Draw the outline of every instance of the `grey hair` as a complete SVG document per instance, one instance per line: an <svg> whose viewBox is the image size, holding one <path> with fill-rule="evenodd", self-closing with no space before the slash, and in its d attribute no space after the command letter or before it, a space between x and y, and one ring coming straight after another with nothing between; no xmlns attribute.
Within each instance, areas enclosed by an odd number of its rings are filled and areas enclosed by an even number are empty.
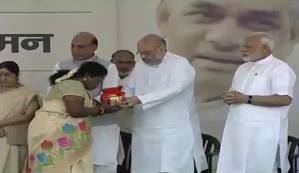
<svg viewBox="0 0 299 173"><path fill-rule="evenodd" d="M261 41L261 43L268 46L271 51L274 49L275 45L274 40L272 38L264 36L262 36Z"/></svg>
<svg viewBox="0 0 299 173"><path fill-rule="evenodd" d="M260 37L261 39L261 43L264 45L268 46L268 48L272 51L274 49L275 45L274 41L271 36L267 33L263 32L255 32L251 34L246 38L256 37Z"/></svg>

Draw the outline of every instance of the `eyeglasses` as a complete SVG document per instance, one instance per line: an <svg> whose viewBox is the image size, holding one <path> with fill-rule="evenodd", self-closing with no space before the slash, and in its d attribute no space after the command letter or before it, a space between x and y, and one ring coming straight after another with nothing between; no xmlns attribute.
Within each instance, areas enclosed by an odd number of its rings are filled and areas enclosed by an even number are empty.
<svg viewBox="0 0 299 173"><path fill-rule="evenodd" d="M136 52L136 55L142 57L147 57L153 53L153 51L143 51L141 52Z"/></svg>
<svg viewBox="0 0 299 173"><path fill-rule="evenodd" d="M148 50L137 52L136 53L137 56L143 57L147 57L157 51L155 50L160 47L162 46L158 45L156 46L155 46L153 50Z"/></svg>

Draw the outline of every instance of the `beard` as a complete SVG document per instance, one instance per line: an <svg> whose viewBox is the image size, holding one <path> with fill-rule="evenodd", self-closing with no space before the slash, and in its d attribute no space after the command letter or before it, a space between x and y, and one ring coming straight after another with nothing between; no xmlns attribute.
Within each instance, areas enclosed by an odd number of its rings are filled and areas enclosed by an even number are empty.
<svg viewBox="0 0 299 173"><path fill-rule="evenodd" d="M245 62L253 62L258 60L261 59L261 55L262 56L260 52L256 51L258 52L256 52L252 54L247 56L243 56L244 63Z"/></svg>

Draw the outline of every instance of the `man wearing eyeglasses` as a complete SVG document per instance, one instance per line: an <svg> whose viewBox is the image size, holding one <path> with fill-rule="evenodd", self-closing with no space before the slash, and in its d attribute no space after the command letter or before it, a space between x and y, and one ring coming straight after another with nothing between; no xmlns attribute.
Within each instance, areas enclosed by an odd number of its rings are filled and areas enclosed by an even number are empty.
<svg viewBox="0 0 299 173"><path fill-rule="evenodd" d="M134 108L134 127L132 135L132 162L131 173L193 173L194 168L193 163L194 138L191 120L193 104L193 95L195 72L193 68L185 58L167 51L166 46L166 41L158 35L150 34L140 39L137 46L138 52L143 62L137 62L135 68L129 81L125 88L126 92L131 93L133 97L128 97L126 101L122 103L123 107ZM202 143L197 146L201 147Z"/></svg>
<svg viewBox="0 0 299 173"><path fill-rule="evenodd" d="M111 62L113 63L109 67L107 77L106 75L103 85L103 89L112 87L123 86L127 83L130 78L135 65L135 55L131 51L127 50L116 50L112 55ZM118 122L118 125L115 123L114 128L119 130L115 133L121 134L121 141L123 144L123 148L126 155L126 159L130 159L129 146L131 142L131 136L133 128L133 115L131 110L125 110L116 113L112 116L107 117L104 119L115 119L110 122ZM123 150L120 149L118 155L117 162L122 165L117 169L123 170L128 169L126 166L127 162L122 162L123 160L121 151ZM95 138L100 135L101 131L99 129L99 133L95 133ZM114 161L114 165L116 168L117 163ZM95 152L92 154L97 155L97 153ZM120 142L120 147L122 147L122 145ZM109 138L105 140L110 140ZM99 150L99 154L101 154ZM101 173L103 172L98 172Z"/></svg>
<svg viewBox="0 0 299 173"><path fill-rule="evenodd" d="M133 69L135 64L134 58L135 58L134 54L131 51L127 50L118 50L112 54L112 57L111 62L115 64L118 72L118 77L121 79L123 79L127 78ZM121 80L122 83L123 80Z"/></svg>
<svg viewBox="0 0 299 173"><path fill-rule="evenodd" d="M135 66L135 56L131 51L127 50L118 50L112 54L112 57L111 62L116 65L111 65L108 69L108 74L106 82L110 77L110 79L114 78L115 87L116 86L125 86L131 76L131 74ZM127 134L131 134L133 126L131 117L133 116L129 115L125 115L127 116L121 116L119 120L121 131Z"/></svg>

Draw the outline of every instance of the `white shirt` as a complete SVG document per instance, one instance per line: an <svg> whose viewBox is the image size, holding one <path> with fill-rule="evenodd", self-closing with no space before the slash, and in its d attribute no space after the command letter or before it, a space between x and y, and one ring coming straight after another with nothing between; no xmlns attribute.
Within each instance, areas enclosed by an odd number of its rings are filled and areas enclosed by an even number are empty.
<svg viewBox="0 0 299 173"><path fill-rule="evenodd" d="M103 88L106 88L120 86L125 86L128 81L130 78L130 74L127 76L123 78L120 78L118 72L117 68L115 64L110 64L107 70L108 70L108 72L107 76L106 76L103 84Z"/></svg>
<svg viewBox="0 0 299 173"><path fill-rule="evenodd" d="M217 173L232 173L253 172L272 172L277 150L279 145L280 165L283 173L284 173L288 166L288 162L286 157L288 128L288 111L290 106L279 106L273 107L259 106L248 104L232 104L230 108L224 131L218 165ZM280 95L287 95L292 97L296 76L292 69L284 62L270 55L268 57L256 62L249 62L245 63L238 68L234 76L231 89L242 93L246 95L257 95L261 96Z"/></svg>
<svg viewBox="0 0 299 173"><path fill-rule="evenodd" d="M103 84L103 88L106 88L120 86L125 86L130 79L131 77L131 73L127 76L124 78L120 78L118 72L117 68L115 64L111 64L108 68L108 73L105 79ZM121 131L128 133L132 133L133 127L133 113L131 109L127 109L129 110L121 110L121 111L116 113L116 118L119 125L121 129ZM130 95L131 96L128 92L126 95L128 96Z"/></svg>
<svg viewBox="0 0 299 173"><path fill-rule="evenodd" d="M130 81L126 87L126 92L130 92L141 100L142 104L135 107L134 112L135 114L132 147L132 173L174 172L182 168L188 159L193 158L193 152L192 154L194 140L191 126L190 117L191 112L190 107L193 101L193 93L195 73L193 68L186 59L177 55L167 52L162 61L158 66L154 67L149 66L141 62L137 62Z"/></svg>
<svg viewBox="0 0 299 173"><path fill-rule="evenodd" d="M119 120L120 112L116 112L118 113L113 113L109 114L99 117L93 118L92 125L93 125L92 130L92 135L94 142L92 148L92 160L94 164L99 165L107 165L119 162L117 163L121 164L124 158L124 153L122 143L120 139L120 128L118 124ZM103 88L115 87L119 86L119 77L117 69L115 65L111 64L107 69L108 73L103 82Z"/></svg>
<svg viewBox="0 0 299 173"><path fill-rule="evenodd" d="M296 76L293 70L284 62L270 55L264 59L256 62L248 62L240 66L237 70L233 79L231 90L238 91L246 95L275 95L273 94L282 95L287 95L293 98L293 90L296 80ZM281 118L287 118L287 113L290 106L278 107L271 107L255 106L246 104L241 106L246 106L244 109L248 108L263 114L267 113L267 111L274 112L278 112ZM247 121L251 121L258 120L262 118L262 121L274 121L275 117L271 115L267 117L256 115L257 116L242 117L238 116L237 119L241 121L243 120ZM230 111L235 111L239 109L239 105L233 105L230 107Z"/></svg>
<svg viewBox="0 0 299 173"><path fill-rule="evenodd" d="M151 114L151 111L156 110L161 114L159 114L148 116L143 116L139 120L136 125L140 127L148 127L152 128L157 127L175 127L184 124L189 124L189 114L185 115L189 110L193 97L193 93L195 72L193 68L188 61L177 55L167 52L163 60L159 66L153 67L147 65L142 62L137 63L132 77L127 86L127 92L133 92L141 101L143 105L135 110L143 114ZM168 110L171 114L174 111L165 108L175 103L171 101L178 101L182 104L176 106L177 117L172 116L167 113Z"/></svg>

